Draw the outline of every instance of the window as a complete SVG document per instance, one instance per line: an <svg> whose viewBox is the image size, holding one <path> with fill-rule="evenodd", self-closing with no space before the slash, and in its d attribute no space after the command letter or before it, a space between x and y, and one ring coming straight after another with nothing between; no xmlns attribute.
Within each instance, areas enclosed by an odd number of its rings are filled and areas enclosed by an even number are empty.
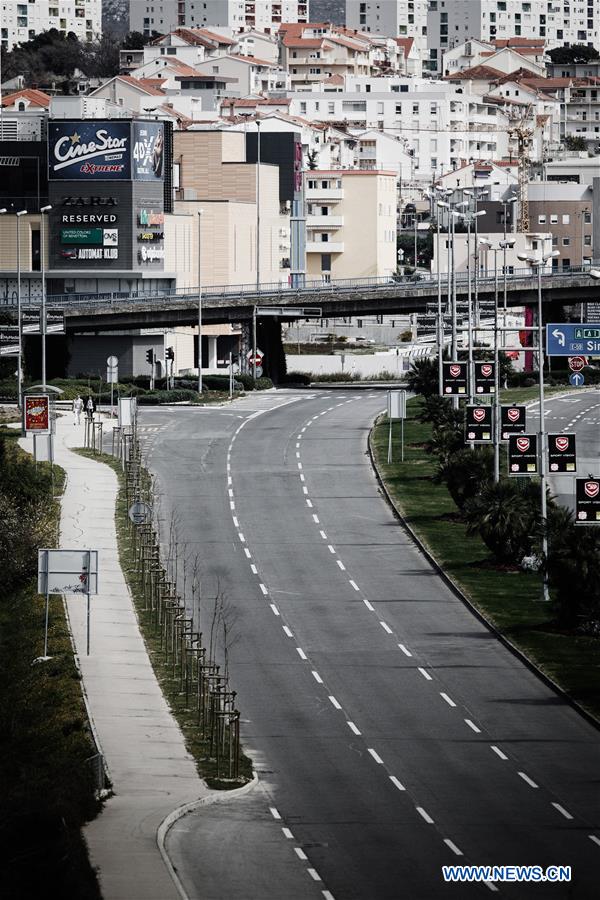
<svg viewBox="0 0 600 900"><path fill-rule="evenodd" d="M331 254L321 254L321 272L331 272Z"/></svg>
<svg viewBox="0 0 600 900"><path fill-rule="evenodd" d="M327 233L321 233L320 238L322 243L323 242L328 242L329 240L329 234Z"/></svg>
<svg viewBox="0 0 600 900"><path fill-rule="evenodd" d="M562 267L565 268L570 268L571 263L570 258L563 258L562 261Z"/></svg>
<svg viewBox="0 0 600 900"><path fill-rule="evenodd" d="M550 217L550 224L558 224L558 215L556 214L551 214Z"/></svg>
<svg viewBox="0 0 600 900"><path fill-rule="evenodd" d="M566 225L570 224L570 215L568 214L563 214L562 217L562 225Z"/></svg>
<svg viewBox="0 0 600 900"><path fill-rule="evenodd" d="M562 241L562 245L566 247L566 246L570 246L570 238L568 237L563 237Z"/></svg>
<svg viewBox="0 0 600 900"><path fill-rule="evenodd" d="M591 213L592 212L586 211L584 213L584 220L585 224L591 224L592 220Z"/></svg>
<svg viewBox="0 0 600 900"><path fill-rule="evenodd" d="M414 115L418 115L419 113L419 104L418 102L412 104L412 114Z"/></svg>
<svg viewBox="0 0 600 900"><path fill-rule="evenodd" d="M592 242L592 236L590 235L585 235L584 238L584 245L587 246L591 246Z"/></svg>
<svg viewBox="0 0 600 900"><path fill-rule="evenodd" d="M558 237L555 235L553 235L552 238L552 245L553 247L557 247L558 245Z"/></svg>
<svg viewBox="0 0 600 900"><path fill-rule="evenodd" d="M546 215L544 214L542 214L538 216L538 224L546 224Z"/></svg>
<svg viewBox="0 0 600 900"><path fill-rule="evenodd" d="M301 102L300 105L300 113L302 114L306 114L307 109L307 105L306 102Z"/></svg>
<svg viewBox="0 0 600 900"><path fill-rule="evenodd" d="M328 113L330 114L334 114L335 112L335 103L333 102L328 102Z"/></svg>
<svg viewBox="0 0 600 900"><path fill-rule="evenodd" d="M321 215L323 216L327 216L329 213L329 207L327 206L322 206L321 209Z"/></svg>

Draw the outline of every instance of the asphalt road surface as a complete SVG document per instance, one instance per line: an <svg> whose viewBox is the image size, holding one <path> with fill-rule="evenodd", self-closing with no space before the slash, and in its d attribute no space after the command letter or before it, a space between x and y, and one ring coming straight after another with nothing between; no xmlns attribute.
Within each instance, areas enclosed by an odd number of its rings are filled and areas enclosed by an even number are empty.
<svg viewBox="0 0 600 900"><path fill-rule="evenodd" d="M576 433L577 469L577 476L600 475L600 391L596 390L571 392L568 396L545 399L545 424L547 433ZM574 510L575 504L575 485L573 476L569 474L553 475L549 474L549 486L558 502ZM529 407L530 423L533 431L539 427L539 402Z"/></svg>
<svg viewBox="0 0 600 900"><path fill-rule="evenodd" d="M161 514L166 524L173 508L190 567L197 553L202 567L201 630L208 631L215 591L225 592L238 638L231 650L231 677L243 716L243 743L254 759L262 787L233 812L230 802L209 812L216 829L207 828L206 809L187 817L170 832L169 851L193 900L297 900L310 896L339 900L417 900L497 894L525 898L597 898L600 872L600 733L513 656L448 589L402 530L381 496L367 454L367 431L386 401L382 392L287 391L251 396L222 409L142 409L140 430L162 494ZM444 883L443 864L572 866L571 883Z"/></svg>

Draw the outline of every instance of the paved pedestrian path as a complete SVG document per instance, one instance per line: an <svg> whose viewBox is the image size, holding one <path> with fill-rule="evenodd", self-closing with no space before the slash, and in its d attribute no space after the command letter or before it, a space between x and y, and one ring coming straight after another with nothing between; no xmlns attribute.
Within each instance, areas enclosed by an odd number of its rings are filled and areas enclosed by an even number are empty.
<svg viewBox="0 0 600 900"><path fill-rule="evenodd" d="M210 794L185 747L183 737L165 701L153 671L139 630L133 603L119 564L114 516L118 484L116 475L108 466L72 453L70 448L83 446L83 425L75 426L70 415L58 419L55 441L55 460L68 474L62 505L60 547L65 548L87 548L99 550L99 594L92 598L90 655L86 657L86 619L85 600L75 596L68 597L67 608L92 720L110 772L114 796L108 799L101 814L84 829L92 865L98 868L103 900L175 900L179 895L157 844L157 830L163 819L177 807ZM23 447L32 451L32 440L23 439Z"/></svg>

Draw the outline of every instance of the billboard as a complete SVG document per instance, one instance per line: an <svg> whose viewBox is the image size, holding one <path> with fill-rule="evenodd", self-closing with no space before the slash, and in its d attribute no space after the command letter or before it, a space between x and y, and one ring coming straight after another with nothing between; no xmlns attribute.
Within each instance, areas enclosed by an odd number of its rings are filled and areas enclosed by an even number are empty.
<svg viewBox="0 0 600 900"><path fill-rule="evenodd" d="M501 441L507 441L510 434L521 433L525 431L526 427L526 406L510 405L512 406L503 405L501 408Z"/></svg>
<svg viewBox="0 0 600 900"><path fill-rule="evenodd" d="M131 122L119 120L90 120L54 121L50 120L48 127L48 163L50 180L83 180L88 181L111 180L131 180Z"/></svg>
<svg viewBox="0 0 600 900"><path fill-rule="evenodd" d="M26 432L30 432L47 433L51 431L50 424L50 416L49 395L38 395L24 397L24 428Z"/></svg>
<svg viewBox="0 0 600 900"><path fill-rule="evenodd" d="M526 435L510 434L508 441L508 474L518 476L527 475L531 476L539 474L539 465L538 454L537 435L533 434Z"/></svg>
<svg viewBox="0 0 600 900"><path fill-rule="evenodd" d="M162 181L164 173L164 128L161 122L133 122L132 179L140 181Z"/></svg>
<svg viewBox="0 0 600 900"><path fill-rule="evenodd" d="M56 180L96 182L105 180L162 182L164 178L165 162L165 143L164 122L129 121L117 120L72 120L50 121L48 128L48 158L49 180Z"/></svg>
<svg viewBox="0 0 600 900"><path fill-rule="evenodd" d="M491 443L493 439L493 409L491 405L480 406L478 405L466 405L465 432L466 436L465 440L470 442L487 443Z"/></svg>
<svg viewBox="0 0 600 900"><path fill-rule="evenodd" d="M576 478L576 524L595 524L600 523L600 479L596 477L590 476L587 478Z"/></svg>
<svg viewBox="0 0 600 900"><path fill-rule="evenodd" d="M576 470L576 435L572 433L570 434L560 433L560 434L548 434L548 450L549 470L551 473L560 472L569 472L574 473Z"/></svg>
<svg viewBox="0 0 600 900"><path fill-rule="evenodd" d="M475 393L489 395L495 393L495 363L491 362L474 362L474 373Z"/></svg>
<svg viewBox="0 0 600 900"><path fill-rule="evenodd" d="M443 394L453 396L466 396L468 392L468 362L443 362Z"/></svg>

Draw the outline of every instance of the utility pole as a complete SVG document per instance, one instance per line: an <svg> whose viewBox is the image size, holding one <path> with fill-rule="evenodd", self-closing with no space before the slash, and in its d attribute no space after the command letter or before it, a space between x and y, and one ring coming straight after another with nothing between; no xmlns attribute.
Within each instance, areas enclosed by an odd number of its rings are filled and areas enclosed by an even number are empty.
<svg viewBox="0 0 600 900"><path fill-rule="evenodd" d="M47 378L46 369L46 335L47 329L46 324L46 282L45 259L45 230L44 228L45 214L52 209L52 205L47 205L41 208L40 233L41 257L42 300L41 307L41 317L40 324L42 348L42 386L45 391Z"/></svg>

